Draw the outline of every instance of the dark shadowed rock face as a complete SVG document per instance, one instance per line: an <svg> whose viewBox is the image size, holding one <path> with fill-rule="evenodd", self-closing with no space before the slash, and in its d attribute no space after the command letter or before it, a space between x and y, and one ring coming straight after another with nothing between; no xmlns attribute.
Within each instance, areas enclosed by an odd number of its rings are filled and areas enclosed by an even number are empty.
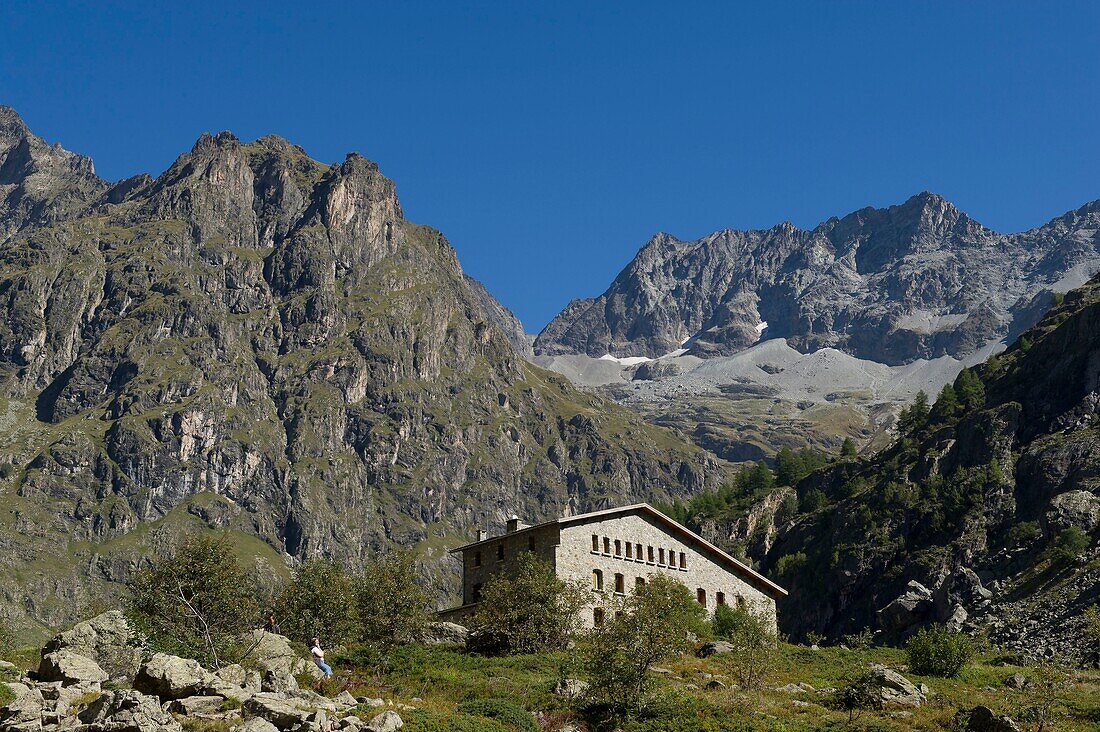
<svg viewBox="0 0 1100 732"><path fill-rule="evenodd" d="M786 630L797 636L813 630L837 638L865 627L875 628L896 641L930 621L976 631L983 628L992 641L1033 656L1082 657L1083 614L1100 591L1100 404L1100 281L1099 277L1071 292L1013 346L973 371L985 394L949 418L933 416L881 452L866 459L842 461L808 477L796 487L801 497L820 490L823 507L788 520L763 558L765 570L788 564L780 579L791 592L778 609ZM1083 544L1065 557L1063 531L1077 530Z"/></svg>
<svg viewBox="0 0 1100 732"><path fill-rule="evenodd" d="M900 205L882 209L866 208L806 231L785 223L768 230L724 230L695 241L681 241L665 233L654 236L599 298L574 301L543 330L534 344L537 355L573 354L657 357L687 346L694 355L732 354L753 345L760 337L759 324L767 322L766 337L783 337L803 353L830 346L856 356L892 365L944 355L965 356L988 341L1014 335L1034 323L1050 303L1052 291L1063 291L1080 284L1100 269L1100 202L1093 203L1029 232L1004 235L986 229L937 195L923 192Z"/></svg>
<svg viewBox="0 0 1100 732"><path fill-rule="evenodd" d="M19 604L36 621L55 627L72 618L103 588L126 579L140 554L164 550L171 534L196 525L236 531L247 554L337 557L351 562L386 545L425 542L428 572L446 568L445 539L516 514L534 518L699 489L722 479L718 463L675 436L522 360L508 340L518 330L462 272L454 251L438 231L405 221L392 184L371 161L352 153L340 165L322 166L286 140L270 136L245 145L230 134L204 135L159 178L135 177L111 187L94 177L89 161L38 141L9 109L0 112L0 159L5 197L0 213L0 465L0 601Z"/></svg>

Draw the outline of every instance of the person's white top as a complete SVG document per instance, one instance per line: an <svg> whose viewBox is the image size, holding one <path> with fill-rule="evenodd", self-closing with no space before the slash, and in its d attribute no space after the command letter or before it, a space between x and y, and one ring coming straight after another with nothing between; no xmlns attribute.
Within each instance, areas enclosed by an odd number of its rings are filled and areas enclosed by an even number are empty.
<svg viewBox="0 0 1100 732"><path fill-rule="evenodd" d="M316 660L324 660L324 653L322 649L318 645L314 645L311 649L312 654Z"/></svg>

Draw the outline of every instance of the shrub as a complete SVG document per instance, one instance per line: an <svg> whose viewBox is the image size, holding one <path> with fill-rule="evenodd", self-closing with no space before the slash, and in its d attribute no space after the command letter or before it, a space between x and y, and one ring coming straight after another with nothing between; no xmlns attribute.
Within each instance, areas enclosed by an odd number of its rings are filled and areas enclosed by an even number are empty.
<svg viewBox="0 0 1100 732"><path fill-rule="evenodd" d="M842 443L840 454L842 458L853 458L857 457L858 451L856 444L851 437L845 437Z"/></svg>
<svg viewBox="0 0 1100 732"><path fill-rule="evenodd" d="M421 709L407 713L403 711L401 715L406 724L401 728L404 732L512 732L509 727L493 719L462 714L444 714Z"/></svg>
<svg viewBox="0 0 1100 732"><path fill-rule="evenodd" d="M785 555L779 558L776 565L776 573L781 577L788 577L804 566L807 562L807 555L803 552L798 552Z"/></svg>
<svg viewBox="0 0 1100 732"><path fill-rule="evenodd" d="M1069 527L1060 531L1055 538L1053 556L1056 561L1067 563L1075 561L1089 546L1089 537L1077 527Z"/></svg>
<svg viewBox="0 0 1100 732"><path fill-rule="evenodd" d="M492 698L488 699L471 700L458 705L457 711L461 713L495 720L514 729L524 732L538 732L538 727L533 716L525 709L511 700L502 698Z"/></svg>
<svg viewBox="0 0 1100 732"><path fill-rule="evenodd" d="M635 590L623 604L619 614L593 630L584 649L583 665L591 685L589 696L594 709L599 709L613 720L623 719L637 713L649 702L653 682L649 669L658 662L675 656L691 648L691 635L706 635L705 610L686 587L678 581L663 575L653 575L647 584Z"/></svg>
<svg viewBox="0 0 1100 732"><path fill-rule="evenodd" d="M356 594L356 604L359 621L359 636L362 643L382 656L386 655L395 647L416 642L422 639L429 619L428 606L430 599L425 589L416 583L415 565L411 553L403 552L374 559L365 565L363 573L358 579Z"/></svg>
<svg viewBox="0 0 1100 732"><path fill-rule="evenodd" d="M807 491L802 497L800 501L800 511L804 513L812 513L824 507L827 503L827 498L825 493L821 490L816 488Z"/></svg>
<svg viewBox="0 0 1100 732"><path fill-rule="evenodd" d="M354 640L358 627L358 618L354 579L341 567L325 560L312 560L304 563L296 569L292 578L283 588L275 602L274 612L284 634L298 641L307 642L315 636L328 645L342 645Z"/></svg>
<svg viewBox="0 0 1100 732"><path fill-rule="evenodd" d="M527 552L519 558L514 572L509 576L497 574L485 583L478 612L470 621L471 649L489 653L538 653L564 649L579 631L579 612L587 604L589 593L582 585L565 581L557 577L552 565Z"/></svg>
<svg viewBox="0 0 1100 732"><path fill-rule="evenodd" d="M745 608L731 609L725 606L719 606L716 610L713 624L717 632L720 628L733 649L725 657L732 673L740 686L747 689L759 688L775 666L777 655L777 639L765 618L757 616Z"/></svg>
<svg viewBox="0 0 1100 732"><path fill-rule="evenodd" d="M857 676L849 678L838 691L834 698L837 708L847 712L849 716L848 720L850 724L856 720L864 710L881 708L882 704L875 679L871 673L866 672Z"/></svg>
<svg viewBox="0 0 1100 732"><path fill-rule="evenodd" d="M198 660L208 667L219 668L223 662L239 661L238 638L256 622L259 613L252 581L237 563L227 537L197 534L188 537L169 555L157 561L149 567L134 574L129 586L131 593L127 610L135 626L146 635L151 649Z"/></svg>
<svg viewBox="0 0 1100 732"><path fill-rule="evenodd" d="M1037 539L1043 534L1038 522L1033 521L1019 523L1012 526L1009 530L1007 537L1009 545L1014 547L1029 543Z"/></svg>
<svg viewBox="0 0 1100 732"><path fill-rule="evenodd" d="M952 631L941 625L934 625L918 631L905 645L910 669L913 673L948 678L956 676L971 658L973 651L970 639L963 633Z"/></svg>
<svg viewBox="0 0 1100 732"><path fill-rule="evenodd" d="M873 636L871 630L866 628L857 633L847 634L843 637L844 643L853 650L862 651L868 650L872 646Z"/></svg>

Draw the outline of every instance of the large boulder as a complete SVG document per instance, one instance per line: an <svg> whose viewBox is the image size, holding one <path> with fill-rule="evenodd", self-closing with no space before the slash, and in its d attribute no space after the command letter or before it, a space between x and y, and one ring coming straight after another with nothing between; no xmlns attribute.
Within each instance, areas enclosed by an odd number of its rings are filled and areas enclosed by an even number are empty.
<svg viewBox="0 0 1100 732"><path fill-rule="evenodd" d="M100 683L109 680L109 675L92 659L67 649L63 649L43 655L38 670L38 680L46 682L60 682L66 686L79 684Z"/></svg>
<svg viewBox="0 0 1100 732"><path fill-rule="evenodd" d="M93 660L116 681L132 680L140 667L142 658L142 641L130 626L122 612L113 610L77 624L73 628L54 637L42 648L43 655L67 649Z"/></svg>
<svg viewBox="0 0 1100 732"><path fill-rule="evenodd" d="M141 666L133 682L133 688L147 694L155 695L166 701L200 694L205 689L212 688L216 678L196 661L161 653L157 653Z"/></svg>
<svg viewBox="0 0 1100 732"><path fill-rule="evenodd" d="M718 640L705 643L696 651L697 655L702 658L734 652L736 649L730 642Z"/></svg>
<svg viewBox="0 0 1100 732"><path fill-rule="evenodd" d="M990 708L983 706L976 706L970 712L967 728L967 732L1019 732L1020 728L1011 718L1001 715L996 715Z"/></svg>
<svg viewBox="0 0 1100 732"><path fill-rule="evenodd" d="M131 689L111 691L93 702L79 714L79 720L93 729L105 732L181 732L181 726L168 712L164 710L156 697L146 695Z"/></svg>
<svg viewBox="0 0 1100 732"><path fill-rule="evenodd" d="M1100 497L1084 490L1076 490L1063 493L1052 498L1045 516L1048 532L1053 535L1064 529L1075 527L1086 533L1090 533L1100 526Z"/></svg>
<svg viewBox="0 0 1100 732"><path fill-rule="evenodd" d="M24 683L10 682L5 685L14 694L15 699L4 706L0 708L0 730L7 732L32 732L41 729L41 720L44 708L44 699L42 693L37 689Z"/></svg>
<svg viewBox="0 0 1100 732"><path fill-rule="evenodd" d="M261 692L253 695L243 706L243 710L247 715L264 719L280 729L285 730L307 722L312 713L308 708L280 694L265 692Z"/></svg>
<svg viewBox="0 0 1100 732"><path fill-rule="evenodd" d="M553 692L556 695L563 696L569 698L576 698L585 694L590 687L589 683L578 679L573 679L565 678L560 680L554 685Z"/></svg>
<svg viewBox="0 0 1100 732"><path fill-rule="evenodd" d="M242 724L236 727L236 732L278 732L278 728L265 719L259 717L255 717L246 721Z"/></svg>
<svg viewBox="0 0 1100 732"><path fill-rule="evenodd" d="M469 633L465 626L450 622L432 622L427 624L423 641L427 645L440 645L465 646Z"/></svg>
<svg viewBox="0 0 1100 732"><path fill-rule="evenodd" d="M895 633L901 632L921 623L927 618L933 609L933 592L919 582L912 580L908 584L905 592L877 612L879 626L888 632Z"/></svg>
<svg viewBox="0 0 1100 732"><path fill-rule="evenodd" d="M282 676L295 676L301 674L308 674L317 680L325 676L311 660L304 658L293 649L288 637L260 630L255 630L246 635L243 640L245 647L251 647L252 651L248 656L248 662L257 666L264 672L271 671Z"/></svg>
<svg viewBox="0 0 1100 732"><path fill-rule="evenodd" d="M371 719L366 728L372 732L394 732L405 725L402 719L395 711L385 711Z"/></svg>
<svg viewBox="0 0 1100 732"><path fill-rule="evenodd" d="M879 664L872 664L870 673L882 703L913 707L918 707L927 699L920 689L902 675Z"/></svg>

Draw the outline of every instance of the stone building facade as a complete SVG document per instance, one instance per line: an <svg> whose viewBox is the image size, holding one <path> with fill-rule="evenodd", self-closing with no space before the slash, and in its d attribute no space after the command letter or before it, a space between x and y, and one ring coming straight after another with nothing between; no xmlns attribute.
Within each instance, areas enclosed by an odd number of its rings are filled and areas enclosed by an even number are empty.
<svg viewBox="0 0 1100 732"><path fill-rule="evenodd" d="M482 586L495 574L510 572L524 553L531 552L551 563L560 579L584 582L592 591L592 600L581 619L589 626L602 622L604 599L627 596L654 574L664 574L683 582L711 614L718 605L742 606L776 626L776 599L787 594L785 590L649 505L637 504L568 517L532 526L524 525L517 518L509 521L505 535L492 537L481 535L477 541L451 551L462 557L463 570L462 605L440 613L443 619L459 621L476 611Z"/></svg>

